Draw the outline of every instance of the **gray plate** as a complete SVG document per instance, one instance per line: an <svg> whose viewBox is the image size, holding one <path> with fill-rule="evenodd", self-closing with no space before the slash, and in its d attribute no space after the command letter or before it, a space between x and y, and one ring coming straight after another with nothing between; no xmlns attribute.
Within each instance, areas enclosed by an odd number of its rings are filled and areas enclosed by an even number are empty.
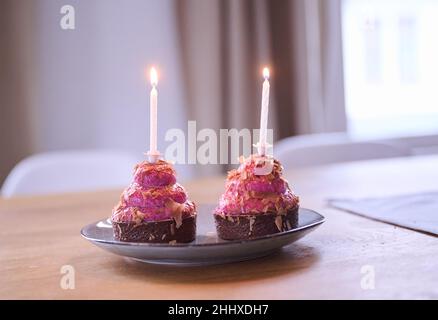
<svg viewBox="0 0 438 320"><path fill-rule="evenodd" d="M209 206L200 206L198 210L197 225L197 236L195 241L185 244L158 244L123 242L115 240L109 219L99 221L84 227L81 231L82 236L99 247L116 254L144 262L158 264L187 265L197 265L220 264L247 260L265 256L277 251L283 247L300 239L325 221L324 217L316 212L308 209L300 208L298 226L291 230L248 240L225 241L217 237L212 213L213 207Z"/></svg>

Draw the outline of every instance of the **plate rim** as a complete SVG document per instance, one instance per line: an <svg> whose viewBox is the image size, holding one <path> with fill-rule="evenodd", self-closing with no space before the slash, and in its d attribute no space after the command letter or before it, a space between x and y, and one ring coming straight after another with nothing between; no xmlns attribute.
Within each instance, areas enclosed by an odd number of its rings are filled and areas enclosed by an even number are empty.
<svg viewBox="0 0 438 320"><path fill-rule="evenodd" d="M301 210L309 211L319 216L319 220L309 224L286 231L270 234L255 238L250 239L234 240L227 240L224 242L219 242L203 243L199 244L191 242L189 243L176 243L172 244L166 243L158 243L136 242L127 242L115 240L106 240L93 238L85 235L84 231L87 227L98 224L100 222L109 220L108 218L99 220L93 223L88 224L81 228L80 235L85 239L89 241L94 242L100 243L108 245L129 246L149 247L164 248L179 248L205 247L229 245L241 245L242 243L263 241L272 238L282 237L306 229L310 229L319 225L326 221L326 217L319 213L311 209L299 207L298 215Z"/></svg>

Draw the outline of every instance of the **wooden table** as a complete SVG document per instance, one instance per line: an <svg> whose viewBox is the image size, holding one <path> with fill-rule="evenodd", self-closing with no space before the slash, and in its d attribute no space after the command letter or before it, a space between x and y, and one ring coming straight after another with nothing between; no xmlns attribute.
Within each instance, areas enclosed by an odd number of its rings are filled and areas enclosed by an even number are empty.
<svg viewBox="0 0 438 320"><path fill-rule="evenodd" d="M81 238L79 231L83 225L107 216L119 196L120 190L102 192L0 200L0 298L55 299L97 298L162 299L214 299L267 298L271 299L324 298L438 298L438 243L437 238L326 207L325 199L336 196L349 197L380 196L438 189L438 156L417 157L370 161L286 171L286 175L294 189L301 197L303 206L315 209L327 217L327 222L314 232L296 243L284 249L282 253L257 260L239 263L206 267L177 267L150 265L131 261L104 251ZM220 177L185 184L191 197L199 203L215 203L223 189L224 179ZM72 265L75 271L75 289L62 289L60 285L62 275L60 271L63 265ZM375 289L363 289L360 282L371 275L373 269Z"/></svg>

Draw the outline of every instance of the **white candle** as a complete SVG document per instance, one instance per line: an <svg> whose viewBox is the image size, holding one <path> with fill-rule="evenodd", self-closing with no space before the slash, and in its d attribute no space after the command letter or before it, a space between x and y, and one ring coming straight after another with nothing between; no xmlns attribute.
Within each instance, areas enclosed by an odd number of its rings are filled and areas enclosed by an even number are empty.
<svg viewBox="0 0 438 320"><path fill-rule="evenodd" d="M262 96L261 107L260 130L260 135L258 147L258 152L260 156L264 156L266 152L267 142L267 128L268 122L269 100L269 92L270 88L269 79L269 69L265 67L263 70L264 82L263 81Z"/></svg>
<svg viewBox="0 0 438 320"><path fill-rule="evenodd" d="M157 147L157 107L158 93L156 88L158 80L157 72L153 67L150 72L150 79L152 87L150 94L150 148L148 153L152 162L156 161L159 154Z"/></svg>

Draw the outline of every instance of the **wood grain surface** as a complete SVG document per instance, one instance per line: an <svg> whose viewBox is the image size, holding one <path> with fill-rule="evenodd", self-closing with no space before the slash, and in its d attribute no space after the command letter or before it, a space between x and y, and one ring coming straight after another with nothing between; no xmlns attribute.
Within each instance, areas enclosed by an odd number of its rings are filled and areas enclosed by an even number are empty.
<svg viewBox="0 0 438 320"><path fill-rule="evenodd" d="M177 267L150 265L131 261L101 250L82 238L79 232L84 225L108 216L121 190L115 190L86 193L14 198L0 201L0 298L53 299L254 299L310 299L433 298L438 299L438 238L368 219L327 207L326 200L331 197L362 197L391 195L434 190L438 190L438 156L423 156L332 165L308 169L286 170L286 176L296 193L300 195L302 206L316 210L326 216L327 222L314 232L296 243L285 248L281 253L253 261L206 267ZM224 176L185 183L191 198L199 203L211 204L216 202L224 186ZM69 264L75 269L75 288L66 290L61 287L61 267ZM361 285L374 272L374 289L363 289Z"/></svg>

